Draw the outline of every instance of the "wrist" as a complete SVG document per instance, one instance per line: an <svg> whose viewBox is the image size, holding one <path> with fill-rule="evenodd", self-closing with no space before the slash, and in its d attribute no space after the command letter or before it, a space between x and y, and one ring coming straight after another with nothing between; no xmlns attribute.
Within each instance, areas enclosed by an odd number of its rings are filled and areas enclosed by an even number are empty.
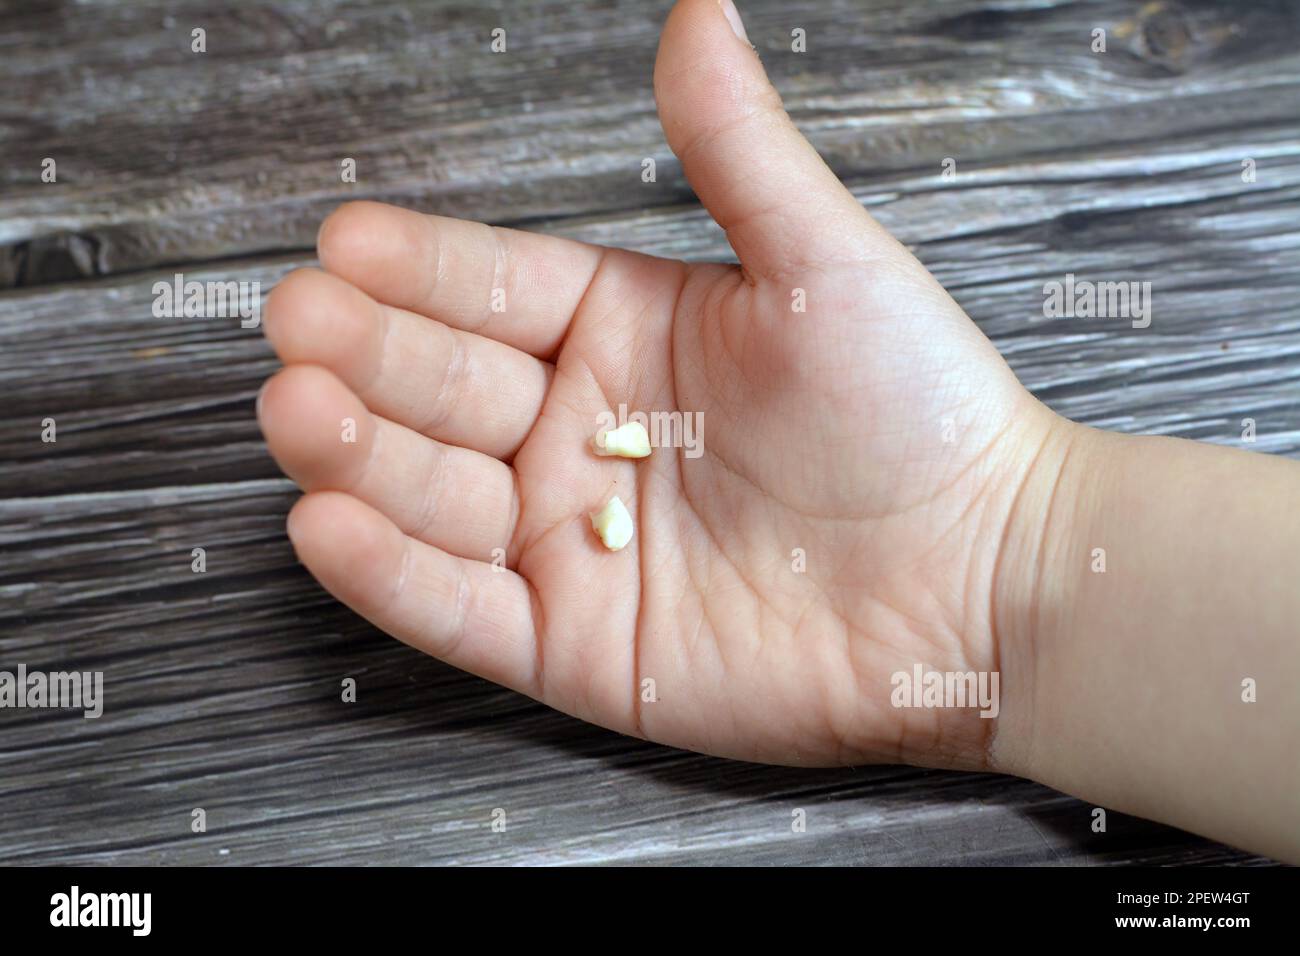
<svg viewBox="0 0 1300 956"><path fill-rule="evenodd" d="M1087 571L1091 553L1087 545L1088 531L1100 506L1095 481L1102 458L1098 446L1107 438L1103 432L1077 424L1042 408L1046 414L1039 441L1009 484L1014 488L994 574L991 615L1001 685L1001 711L988 748L989 770L1036 778L1042 741L1037 733L1045 700L1039 641L1042 635L1061 633L1074 613L1071 582Z"/></svg>

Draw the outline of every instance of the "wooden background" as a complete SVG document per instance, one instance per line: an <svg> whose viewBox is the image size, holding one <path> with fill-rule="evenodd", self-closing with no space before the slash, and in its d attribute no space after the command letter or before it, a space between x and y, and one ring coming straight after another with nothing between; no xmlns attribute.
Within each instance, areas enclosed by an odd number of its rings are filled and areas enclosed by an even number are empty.
<svg viewBox="0 0 1300 956"><path fill-rule="evenodd" d="M1119 863L1265 862L1171 829L1111 813L1108 833L1092 834L1090 806L1022 780L889 767L813 772L757 767L673 751L592 728L425 658L380 634L331 600L294 562L282 523L296 492L267 457L252 415L255 390L276 365L260 334L231 319L154 319L151 286L160 278L260 280L264 294L285 271L311 262L316 225L342 199L364 197L688 258L729 257L722 235L695 204L656 122L650 77L665 0L542 0L512 4L388 2L0 2L0 668L104 670L106 711L99 721L68 711L0 710L0 860L13 863ZM1050 0L738 0L747 26L794 118L856 194L937 273L1037 394L1066 415L1110 428L1240 443L1243 417L1257 420L1257 451L1300 457L1300 12L1297 2L1054 2ZM1042 319L1043 284L1070 272L1083 278L1153 282L1153 323ZM493 27L507 28L508 54L488 52ZM640 182L642 158L657 158L659 182ZM339 182L342 158L357 160L358 183ZM358 703L340 702L342 678L358 680ZM189 51L194 27L207 30L207 54ZM193 547L207 549L207 573L190 571ZM807 53L790 52L791 29L807 31ZM40 182L43 158L57 160L57 183ZM57 443L39 439L45 417L57 419ZM207 811L207 833L190 832L193 809ZM791 833L793 809L807 811L807 833ZM1091 52L1094 27L1107 30L1107 52ZM490 829L493 808L506 810L507 832ZM940 178L944 158L956 160L956 180Z"/></svg>

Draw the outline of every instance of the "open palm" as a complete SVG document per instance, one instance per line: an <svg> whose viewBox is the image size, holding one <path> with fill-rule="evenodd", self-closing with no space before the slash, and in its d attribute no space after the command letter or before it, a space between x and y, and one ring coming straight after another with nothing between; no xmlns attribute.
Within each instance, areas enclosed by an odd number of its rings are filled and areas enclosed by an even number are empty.
<svg viewBox="0 0 1300 956"><path fill-rule="evenodd" d="M264 388L258 411L272 454L308 493L290 514L290 533L300 558L330 592L387 631L429 653L606 727L691 749L766 762L824 764L896 759L979 767L988 724L971 713L893 709L890 675L918 664L942 670L989 670L997 665L993 596L1001 543L1019 485L1052 417L1027 395L987 341L917 262L865 214L789 122L751 47L734 33L715 0L683 0L666 23L654 80L664 131L701 199L726 231L742 265L692 265L365 203L346 205L323 225L318 248L324 270L293 273L271 295L265 331L287 367ZM605 413L679 413L702 425L699 448L660 447L645 461L597 457L588 446ZM586 517L616 493L632 510L637 534L622 552L604 550Z"/></svg>

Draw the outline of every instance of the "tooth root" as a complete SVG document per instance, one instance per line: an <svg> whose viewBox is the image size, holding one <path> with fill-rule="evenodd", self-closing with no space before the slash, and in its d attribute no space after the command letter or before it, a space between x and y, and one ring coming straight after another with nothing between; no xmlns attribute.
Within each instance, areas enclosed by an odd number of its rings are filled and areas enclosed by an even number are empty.
<svg viewBox="0 0 1300 956"><path fill-rule="evenodd" d="M593 446L597 454L608 456L615 456L627 458L647 458L652 452L648 434L644 426L634 421L605 432L603 438L598 434L593 440Z"/></svg>
<svg viewBox="0 0 1300 956"><path fill-rule="evenodd" d="M590 513L590 519L594 530L606 548L612 551L619 551L629 542L633 535L633 522L630 514L620 498L615 496L598 512Z"/></svg>

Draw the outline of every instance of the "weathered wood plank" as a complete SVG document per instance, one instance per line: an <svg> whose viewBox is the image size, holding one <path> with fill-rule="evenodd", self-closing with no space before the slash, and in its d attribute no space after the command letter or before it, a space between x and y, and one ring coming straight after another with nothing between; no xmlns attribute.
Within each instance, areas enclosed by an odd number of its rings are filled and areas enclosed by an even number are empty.
<svg viewBox="0 0 1300 956"><path fill-rule="evenodd" d="M1110 427L1235 442L1245 416L1257 419L1257 450L1292 454L1300 449L1300 236L1293 225L1300 205L1300 142L1259 153L1257 182L1244 184L1231 153L1207 148L1193 154L999 166L959 176L951 186L934 175L899 178L886 187L857 193L883 223L908 242L998 345L1026 384L1068 416ZM276 365L258 329L242 329L237 319L157 319L151 314L153 282L171 280L170 270L9 293L0 300L0 375L11 385L7 419L0 423L0 441L10 450L0 492L5 497L275 476L262 449L250 408L259 384ZM544 230L582 239L691 258L726 258L730 254L720 230L695 206L541 224ZM1134 329L1124 322L1042 318L1043 284L1072 272L1087 278L1153 281L1153 321L1149 329ZM288 270L313 260L292 256L190 266L186 278L259 282L264 294ZM51 416L58 423L58 443L41 443L41 422Z"/></svg>
<svg viewBox="0 0 1300 956"><path fill-rule="evenodd" d="M139 269L161 264L308 248L323 214L343 199L368 195L464 217L513 221L677 204L691 198L656 121L649 78L667 0L585 4L539 0L500 10L449 3L258 2L218 12L197 0L167 3L20 6L5 17L7 73L15 80L0 134L0 288ZM938 1L746 3L747 25L793 115L843 178L863 184L911 170L935 171L948 156L962 169L1034 156L1062 158L1126 145L1138 154L1169 137L1189 143L1287 136L1300 103L1300 8L1283 0L1249 4L950 0ZM488 35L496 25L507 29L508 52L491 54ZM357 160L358 182L342 183L339 163L345 156ZM660 160L659 182L640 182L644 157ZM189 52L194 27L207 30L207 53ZM1091 32L1109 29L1107 53L1092 53ZM806 30L808 52L791 52L790 30ZM57 161L58 183L41 183L42 160Z"/></svg>

